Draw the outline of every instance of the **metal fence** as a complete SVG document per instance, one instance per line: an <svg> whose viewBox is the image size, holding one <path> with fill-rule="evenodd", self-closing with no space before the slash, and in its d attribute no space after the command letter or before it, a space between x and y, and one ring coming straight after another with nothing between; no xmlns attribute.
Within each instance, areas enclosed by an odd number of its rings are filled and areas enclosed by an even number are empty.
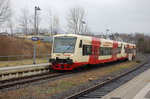
<svg viewBox="0 0 150 99"><path fill-rule="evenodd" d="M31 55L14 55L4 56L0 56L0 61L14 61L23 60L32 59L33 57L33 55L29 54ZM52 54L37 54L36 57L38 59L49 59L51 55Z"/></svg>

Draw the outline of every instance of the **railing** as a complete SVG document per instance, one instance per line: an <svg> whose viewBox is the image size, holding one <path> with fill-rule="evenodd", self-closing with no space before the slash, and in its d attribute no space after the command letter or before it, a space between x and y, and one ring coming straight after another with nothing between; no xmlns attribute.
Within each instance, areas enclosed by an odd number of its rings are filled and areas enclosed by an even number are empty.
<svg viewBox="0 0 150 99"><path fill-rule="evenodd" d="M15 61L28 59L32 59L33 57L33 55L11 55L7 56L0 56L0 61ZM49 54L38 54L37 53L36 58L40 58L41 59L43 58L46 59L44 58L49 59L51 55Z"/></svg>

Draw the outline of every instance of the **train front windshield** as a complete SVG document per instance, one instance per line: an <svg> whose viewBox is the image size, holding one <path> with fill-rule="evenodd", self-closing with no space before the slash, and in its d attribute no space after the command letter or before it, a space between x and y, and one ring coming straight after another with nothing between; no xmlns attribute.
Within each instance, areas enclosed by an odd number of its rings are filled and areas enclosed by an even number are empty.
<svg viewBox="0 0 150 99"><path fill-rule="evenodd" d="M73 53L75 48L76 40L78 38L74 37L62 36L64 37L55 37L54 41L53 52L56 53Z"/></svg>

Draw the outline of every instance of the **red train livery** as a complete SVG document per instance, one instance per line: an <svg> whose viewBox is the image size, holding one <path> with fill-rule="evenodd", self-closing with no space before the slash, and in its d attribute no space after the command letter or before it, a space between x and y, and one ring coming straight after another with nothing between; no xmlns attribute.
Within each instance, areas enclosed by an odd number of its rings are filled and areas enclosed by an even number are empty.
<svg viewBox="0 0 150 99"><path fill-rule="evenodd" d="M128 59L132 60L135 57L136 53L136 45L134 44L123 42L110 40L92 37L79 35L73 34L62 34L54 36L52 47L51 59L48 60L52 63L52 69L57 70L72 70L79 67L89 64L97 64L115 61L119 60Z"/></svg>

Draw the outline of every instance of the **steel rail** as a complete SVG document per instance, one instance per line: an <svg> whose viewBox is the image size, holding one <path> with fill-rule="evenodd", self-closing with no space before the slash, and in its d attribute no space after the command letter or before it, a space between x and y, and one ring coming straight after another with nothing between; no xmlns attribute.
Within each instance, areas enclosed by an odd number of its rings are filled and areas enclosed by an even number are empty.
<svg viewBox="0 0 150 99"><path fill-rule="evenodd" d="M7 88L13 87L17 85L22 85L23 84L30 83L41 80L49 78L57 77L65 74L59 73L48 73L50 74L47 73L45 74L35 75L26 77L22 77L10 80L2 81L0 81L0 90Z"/></svg>

